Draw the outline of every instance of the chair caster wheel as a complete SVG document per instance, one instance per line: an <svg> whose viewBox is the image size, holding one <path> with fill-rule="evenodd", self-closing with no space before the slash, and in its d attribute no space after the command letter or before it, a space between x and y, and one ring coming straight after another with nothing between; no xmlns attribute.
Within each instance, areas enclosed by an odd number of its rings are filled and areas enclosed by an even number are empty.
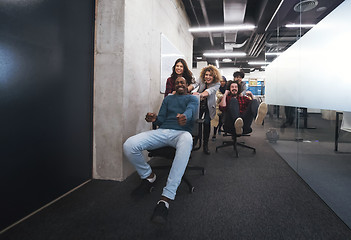
<svg viewBox="0 0 351 240"><path fill-rule="evenodd" d="M195 187L191 187L190 189L190 193L193 193L195 191Z"/></svg>
<svg viewBox="0 0 351 240"><path fill-rule="evenodd" d="M154 186L150 187L149 191L150 193L154 191Z"/></svg>
<svg viewBox="0 0 351 240"><path fill-rule="evenodd" d="M202 175L205 175L206 171L204 168L202 171Z"/></svg>

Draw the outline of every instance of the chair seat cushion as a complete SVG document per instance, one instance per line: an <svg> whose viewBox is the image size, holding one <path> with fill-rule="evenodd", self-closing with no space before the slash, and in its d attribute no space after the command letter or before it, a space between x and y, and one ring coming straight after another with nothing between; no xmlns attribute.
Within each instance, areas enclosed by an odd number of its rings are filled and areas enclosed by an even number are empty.
<svg viewBox="0 0 351 240"><path fill-rule="evenodd" d="M147 155L150 157L164 157L166 158L173 159L175 155L176 149L172 147L168 146L164 147L152 150L148 150L149 154Z"/></svg>

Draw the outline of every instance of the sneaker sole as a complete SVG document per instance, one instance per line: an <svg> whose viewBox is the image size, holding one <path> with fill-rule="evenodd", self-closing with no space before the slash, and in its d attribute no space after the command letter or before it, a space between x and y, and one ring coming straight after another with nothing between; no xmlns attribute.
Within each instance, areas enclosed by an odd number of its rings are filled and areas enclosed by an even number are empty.
<svg viewBox="0 0 351 240"><path fill-rule="evenodd" d="M268 109L267 104L263 102L263 103L260 104L258 109L258 113L256 118L255 121L256 124L260 125L262 124L265 117L268 111Z"/></svg>
<svg viewBox="0 0 351 240"><path fill-rule="evenodd" d="M237 118L234 124L235 127L235 131L237 135L241 135L243 131L243 122L242 118Z"/></svg>

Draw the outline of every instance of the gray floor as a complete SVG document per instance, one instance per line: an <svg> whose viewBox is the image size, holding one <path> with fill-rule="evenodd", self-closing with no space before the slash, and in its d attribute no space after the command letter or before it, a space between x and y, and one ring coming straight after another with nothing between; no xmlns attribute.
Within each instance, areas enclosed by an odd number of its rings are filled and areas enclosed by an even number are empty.
<svg viewBox="0 0 351 240"><path fill-rule="evenodd" d="M283 151L283 147L275 151L265 139L265 132L269 124L268 118L264 126L256 126L250 137L241 137L238 141L244 141L249 145L256 147L256 155L250 150L239 147L239 158L234 158L233 147L223 148L216 153L214 148L229 137L218 136L217 140L210 143L211 156L206 155L200 151L193 153L189 163L206 167L206 173L203 177L199 171L186 172L195 187L195 193L189 194L186 184L182 183L177 192L176 200L171 203L167 225L158 226L150 222L150 216L166 182L168 171L161 170L155 171L158 177L153 192L139 198L133 198L130 193L141 181L135 172L123 182L93 180L80 188L0 235L0 239L12 240L85 239L187 239L298 239L321 239L340 240L351 239L351 230L316 193L277 152ZM151 164L164 163L165 159L152 159ZM274 146L282 146L289 141L280 141ZM286 129L285 133L287 138L290 130ZM294 146L290 143L289 150ZM300 163L297 169L301 169Z"/></svg>
<svg viewBox="0 0 351 240"><path fill-rule="evenodd" d="M339 152L334 152L334 132L335 121L329 121L322 119L319 114L309 114L309 123L315 126L315 129L305 129L301 128L297 129L293 126L282 130L278 127L284 119L266 119L264 127L265 131L273 127L278 131L280 138L276 143L270 143L273 148L301 177L325 202L350 228L351 225L351 155L345 152L351 152L350 134L342 131L339 146Z"/></svg>
<svg viewBox="0 0 351 240"><path fill-rule="evenodd" d="M215 153L215 147L228 138L220 137L210 144L211 155L207 156L200 151L192 153L191 164L207 167L204 177L199 171L185 173L195 186L195 193L189 194L186 184L182 183L177 192L176 200L171 203L167 224L163 227L150 223L150 216L166 182L168 171L161 170L155 171L158 177L155 187L155 191L140 198L132 198L130 192L141 181L135 172L123 182L94 180L90 182L2 234L0 239L13 240L34 239L38 240L75 239L184 239L293 239L321 239L340 240L351 239L351 230L340 219L305 182L275 151L265 139L265 128L258 125L251 137L241 137L239 141L244 141L249 145L256 147L256 155L250 150L239 147L239 158L235 158L232 147L224 148ZM157 164L157 160L164 163L163 159L152 159L152 165Z"/></svg>

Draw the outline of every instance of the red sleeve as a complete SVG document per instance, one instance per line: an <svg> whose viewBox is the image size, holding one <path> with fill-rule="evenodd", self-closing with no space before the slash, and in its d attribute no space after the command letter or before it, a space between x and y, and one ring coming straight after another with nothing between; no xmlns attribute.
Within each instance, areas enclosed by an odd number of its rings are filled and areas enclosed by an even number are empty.
<svg viewBox="0 0 351 240"><path fill-rule="evenodd" d="M226 107L219 106L219 110L223 112L225 112L226 111L231 98L231 96L227 95L226 98Z"/></svg>
<svg viewBox="0 0 351 240"><path fill-rule="evenodd" d="M166 89L164 95L165 98L167 95L171 93L175 90L174 83L173 79L170 77L167 79L166 85Z"/></svg>

